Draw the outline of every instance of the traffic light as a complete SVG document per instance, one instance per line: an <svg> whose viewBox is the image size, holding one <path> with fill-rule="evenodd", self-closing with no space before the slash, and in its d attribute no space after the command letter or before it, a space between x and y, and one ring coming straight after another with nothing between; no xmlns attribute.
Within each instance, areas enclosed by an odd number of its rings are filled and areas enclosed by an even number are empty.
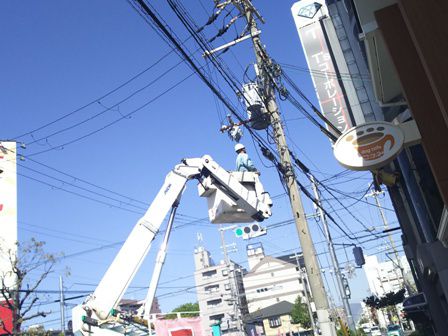
<svg viewBox="0 0 448 336"><path fill-rule="evenodd" d="M358 267L362 267L365 263L365 257L364 259L363 251L361 247L355 246L352 251L353 251L354 259L355 257L355 262Z"/></svg>
<svg viewBox="0 0 448 336"><path fill-rule="evenodd" d="M258 237L267 234L267 232L266 228L262 228L259 224L253 223L255 224L252 224L237 228L234 232L235 232L236 237L240 238L247 239Z"/></svg>

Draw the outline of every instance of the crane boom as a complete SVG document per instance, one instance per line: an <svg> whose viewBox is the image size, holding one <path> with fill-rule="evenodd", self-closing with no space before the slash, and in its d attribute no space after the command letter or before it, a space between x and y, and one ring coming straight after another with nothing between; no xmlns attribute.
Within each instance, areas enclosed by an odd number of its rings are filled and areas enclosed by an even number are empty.
<svg viewBox="0 0 448 336"><path fill-rule="evenodd" d="M91 333L93 328L103 327L105 331L108 326L117 322L114 310L119 303L146 256L157 233L168 212L177 205L188 181L192 179L199 179L199 195L209 198L209 214L211 221L219 222L260 221L270 217L272 203L268 194L264 192L258 177L255 173L242 173L229 172L220 167L211 157L206 155L201 158L185 159L168 174L160 190L146 212L138 221L93 293L87 299L84 304L73 309L73 329L78 334L86 334ZM150 288L151 294L151 301L156 288ZM153 287L157 285L157 280L151 282ZM159 269L157 278L161 275Z"/></svg>

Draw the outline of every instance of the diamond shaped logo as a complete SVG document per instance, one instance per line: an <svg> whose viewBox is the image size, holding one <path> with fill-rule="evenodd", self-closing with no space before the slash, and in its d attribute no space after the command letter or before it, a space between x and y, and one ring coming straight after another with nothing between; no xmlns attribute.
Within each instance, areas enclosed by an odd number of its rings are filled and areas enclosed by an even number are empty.
<svg viewBox="0 0 448 336"><path fill-rule="evenodd" d="M322 6L320 3L315 2L311 4L310 4L299 9L298 13L296 14L299 16L311 19L312 18L316 15L318 11Z"/></svg>

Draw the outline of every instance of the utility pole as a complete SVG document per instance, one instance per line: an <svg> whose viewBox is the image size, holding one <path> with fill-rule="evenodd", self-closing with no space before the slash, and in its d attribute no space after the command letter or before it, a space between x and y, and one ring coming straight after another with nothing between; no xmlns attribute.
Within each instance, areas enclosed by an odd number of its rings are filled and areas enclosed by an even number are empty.
<svg viewBox="0 0 448 336"><path fill-rule="evenodd" d="M288 192L294 218L297 229L312 293L316 307L319 325L323 336L331 336L336 335L334 323L330 320L329 307L328 301L324 287L320 269L305 214L298 188L294 171L278 107L276 102L275 93L271 76L267 69L272 63L271 59L267 56L260 39L257 26L254 15L260 16L249 0L233 0L232 2L240 11L242 16L246 18L252 39L257 65L259 72L259 78L263 84L261 90L273 130L277 149L280 156L280 160L283 176Z"/></svg>
<svg viewBox="0 0 448 336"><path fill-rule="evenodd" d="M59 278L60 299L60 306L61 332L62 335L65 335L65 301L63 285L63 279L61 275Z"/></svg>
<svg viewBox="0 0 448 336"><path fill-rule="evenodd" d="M396 259L396 263L390 258L387 251L385 255L391 260L393 265L397 265L399 270L399 274L397 274L397 270L395 268L395 274L397 278L397 282L399 283L399 275L401 275L403 282L404 287L407 289L408 293L411 293L411 290L405 277L404 271L399 257L397 249L392 236L390 232L388 232L388 236L390 243L392 249ZM385 193L374 190L369 194L365 197L374 197L377 208L378 207L380 214L384 227L384 231L388 231L389 227L385 214L378 197L379 193ZM402 322L400 317L400 313L395 305L396 313L397 317L400 324L402 327ZM383 288L383 292L385 292L384 290ZM389 276L388 279L389 282Z"/></svg>
<svg viewBox="0 0 448 336"><path fill-rule="evenodd" d="M322 223L325 237L327 241L328 249L331 259L334 272L338 286L340 297L343 304L349 328L356 332L356 327L353 318L347 295L345 289L339 264L336 253L331 236L326 218L324 213L321 207L320 194L314 176L310 175L312 186L313 191L318 204L319 205L315 207L318 209L320 218Z"/></svg>
<svg viewBox="0 0 448 336"><path fill-rule="evenodd" d="M220 231L221 243L223 251L226 268L229 275L229 284L231 291L231 299L233 302L234 313L234 317L236 321L236 326L239 332L242 333L242 320L240 312L241 312L240 307L240 294L238 288L238 283L236 271L236 268L231 269L230 261L228 257L228 253L224 235L225 231L234 229L237 226L228 226L224 228L221 224L219 230Z"/></svg>
<svg viewBox="0 0 448 336"><path fill-rule="evenodd" d="M373 197L375 200L376 205L379 210L383 223L384 227L385 232L386 231L390 228L389 227L387 220L380 202L379 203L378 195L384 192L379 192L374 190L369 194L365 196L368 197ZM399 266L401 272L402 269L397 250L392 236L390 232L388 232L388 236L391 246L396 258L398 266Z"/></svg>

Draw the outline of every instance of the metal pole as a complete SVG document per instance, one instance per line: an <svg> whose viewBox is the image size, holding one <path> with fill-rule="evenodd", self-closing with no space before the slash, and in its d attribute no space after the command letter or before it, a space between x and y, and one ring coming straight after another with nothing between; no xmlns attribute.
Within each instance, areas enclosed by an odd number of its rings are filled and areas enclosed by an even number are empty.
<svg viewBox="0 0 448 336"><path fill-rule="evenodd" d="M305 296L307 302L307 306L310 319L312 328L314 335L318 335L318 331L315 324L313 315L311 307L311 301L308 294L308 289L305 283L304 269L303 271L300 265L299 258L299 257L296 251L294 255L295 258L299 274L300 274L300 279L301 279L304 290Z"/></svg>
<svg viewBox="0 0 448 336"><path fill-rule="evenodd" d="M312 293L316 307L319 324L323 336L331 336L336 335L335 325L330 319L328 300L326 294L324 287L320 269L312 240L298 188L292 163L275 96L275 92L270 78L270 74L266 72L266 66L269 66L272 62L266 53L262 45L260 38L255 34L258 30L253 14L258 14L249 0L243 0L241 1L234 1L234 5L242 11L246 18L252 36L252 40L258 67L260 71L260 78L263 84L262 92L264 93L264 100L273 130L282 169L283 176L289 195L292 210L304 258L305 265L309 279Z"/></svg>
<svg viewBox="0 0 448 336"><path fill-rule="evenodd" d="M61 329L61 334L64 335L65 335L65 303L64 296L63 283L63 279L61 275L59 279L60 299L60 309Z"/></svg>
<svg viewBox="0 0 448 336"><path fill-rule="evenodd" d="M311 182L315 197L319 206L317 206L323 227L325 237L327 241L328 248L332 263L333 268L337 283L341 300L343 304L349 328L355 332L356 332L356 327L353 318L347 295L346 296L345 288L343 282L339 264L333 243L325 215L321 207L320 194L314 176L310 175Z"/></svg>
<svg viewBox="0 0 448 336"><path fill-rule="evenodd" d="M396 263L391 259L386 251L385 255L391 260L393 265L397 264L399 274L397 274L397 270L395 267L395 274L397 278L397 282L400 283L399 276L400 274L402 279L404 287L407 289L408 293L410 293L410 287L407 283L402 265L392 236L390 232L388 232L388 237L393 251L396 259ZM375 191L365 196L370 196L374 198L382 219L385 232L389 227L384 211L378 198L380 192ZM402 322L398 311L395 305L396 314L400 324L402 327ZM389 276L388 279L389 282ZM392 290L392 285L391 288Z"/></svg>
<svg viewBox="0 0 448 336"><path fill-rule="evenodd" d="M155 265L152 277L150 283L145 301L144 314L144 319L146 319L148 323L148 329L151 334L151 316L150 312L154 299L157 287L160 277L162 268L166 258L168 243L171 231L176 213L179 203L176 201L173 205L170 214L166 230L163 241L160 247L155 261Z"/></svg>
<svg viewBox="0 0 448 336"><path fill-rule="evenodd" d="M242 330L240 308L238 285L236 277L236 269L237 268L233 267L233 272L231 272L230 262L228 257L227 246L225 242L224 231L234 228L235 226L223 228L221 224L219 230L220 232L222 249L223 249L224 258L227 270L229 274L229 283L231 291L231 294L233 302L234 313L236 321L236 326L238 331L241 332Z"/></svg>
<svg viewBox="0 0 448 336"><path fill-rule="evenodd" d="M371 194L365 196L367 197L369 196L373 197L378 208L382 219L385 230L389 229L389 226L385 215L382 207L379 201L378 196L379 192L375 191L374 190ZM401 271L401 265L396 247L392 237L391 233L388 233L388 237L395 256L400 269Z"/></svg>

